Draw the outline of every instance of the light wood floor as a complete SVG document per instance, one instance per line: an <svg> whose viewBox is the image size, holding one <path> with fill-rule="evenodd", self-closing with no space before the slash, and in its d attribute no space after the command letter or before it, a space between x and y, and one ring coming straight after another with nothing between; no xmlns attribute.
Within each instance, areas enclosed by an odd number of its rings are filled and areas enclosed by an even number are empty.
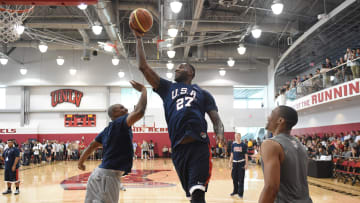
<svg viewBox="0 0 360 203"><path fill-rule="evenodd" d="M72 161L69 162L60 162L53 164L44 164L37 166L22 167L20 171L20 177L22 182L20 188L21 193L17 196L12 194L4 196L0 194L0 203L54 203L63 202L74 203L83 202L85 194L85 190L64 190L60 183L64 180L69 178L73 181L78 182L77 186L81 185L85 186L86 181L77 176L92 171L101 161L90 161L86 162L87 172L78 171L76 162ZM188 202L178 180L170 159L160 159L156 160L135 160L134 167L140 175L124 180L127 191L120 193L120 202L123 203L151 203L155 202L178 203ZM257 202L260 193L263 186L263 175L260 167L256 165L251 165L246 173L245 188L244 199L235 198L229 196L232 190L232 182L230 174L230 170L227 166L227 161L220 159L214 159L213 175L210 184L206 197L207 202ZM329 179L319 179L309 178L310 193L314 203L351 203L360 202L360 185L352 186L348 184L339 183L335 180ZM0 169L0 176L3 176L4 171ZM0 189L5 189L5 182ZM137 180L136 184L130 181ZM74 183L67 186L74 186ZM164 170L162 171L152 171L154 170ZM163 184L154 184L154 182L159 183ZM141 174L145 171L145 175Z"/></svg>

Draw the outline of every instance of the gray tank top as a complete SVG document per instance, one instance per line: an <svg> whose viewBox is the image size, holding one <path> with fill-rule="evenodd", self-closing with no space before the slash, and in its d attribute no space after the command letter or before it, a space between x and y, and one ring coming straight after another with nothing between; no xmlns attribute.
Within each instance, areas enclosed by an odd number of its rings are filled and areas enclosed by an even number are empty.
<svg viewBox="0 0 360 203"><path fill-rule="evenodd" d="M286 134L279 134L271 139L281 145L283 149L285 157L281 165L280 182L279 190L276 198L274 203L312 203L309 193L307 178L308 166L308 159L306 151L302 144L294 137Z"/></svg>

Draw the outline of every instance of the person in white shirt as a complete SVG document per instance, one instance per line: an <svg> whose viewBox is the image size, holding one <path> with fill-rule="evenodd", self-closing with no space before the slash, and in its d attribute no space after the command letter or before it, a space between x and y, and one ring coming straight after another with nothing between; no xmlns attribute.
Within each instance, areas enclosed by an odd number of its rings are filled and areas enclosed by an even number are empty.
<svg viewBox="0 0 360 203"><path fill-rule="evenodd" d="M357 142L360 141L360 130L358 130L355 138L355 143L359 143Z"/></svg>
<svg viewBox="0 0 360 203"><path fill-rule="evenodd" d="M34 156L34 164L38 164L40 163L40 159L39 157L41 148L36 141L35 144L32 150L33 150Z"/></svg>
<svg viewBox="0 0 360 203"><path fill-rule="evenodd" d="M61 160L60 155L60 145L59 142L58 144L56 140L55 145L55 151L56 155L55 156L57 161L60 160Z"/></svg>

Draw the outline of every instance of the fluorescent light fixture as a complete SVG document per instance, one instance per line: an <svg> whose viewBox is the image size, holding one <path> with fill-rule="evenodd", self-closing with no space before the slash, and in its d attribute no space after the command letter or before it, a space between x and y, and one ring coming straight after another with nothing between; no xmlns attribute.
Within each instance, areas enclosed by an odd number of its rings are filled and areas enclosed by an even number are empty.
<svg viewBox="0 0 360 203"><path fill-rule="evenodd" d="M261 36L262 30L258 27L260 26L255 25L252 30L251 32L253 37L257 39L258 38Z"/></svg>
<svg viewBox="0 0 360 203"><path fill-rule="evenodd" d="M47 52L48 48L48 45L44 42L40 42L38 46L40 52L43 53Z"/></svg>
<svg viewBox="0 0 360 203"><path fill-rule="evenodd" d="M125 74L121 69L118 73L118 77L121 78L122 78L126 75Z"/></svg>
<svg viewBox="0 0 360 203"><path fill-rule="evenodd" d="M174 50L169 50L168 49L167 54L169 58L174 58L176 53Z"/></svg>
<svg viewBox="0 0 360 203"><path fill-rule="evenodd" d="M1 55L0 60L1 65L6 65L8 62L8 58L6 56L2 56Z"/></svg>
<svg viewBox="0 0 360 203"><path fill-rule="evenodd" d="M277 15L281 14L283 10L284 6L284 5L281 0L274 0L271 6L271 8L274 14Z"/></svg>
<svg viewBox="0 0 360 203"><path fill-rule="evenodd" d="M96 21L92 27L92 30L95 35L100 35L102 31L103 27L101 26L100 22Z"/></svg>
<svg viewBox="0 0 360 203"><path fill-rule="evenodd" d="M19 68L21 69L19 70L21 75L26 75L28 70L26 68L22 67L23 68Z"/></svg>
<svg viewBox="0 0 360 203"><path fill-rule="evenodd" d="M167 69L172 70L174 68L174 64L170 61L166 64Z"/></svg>
<svg viewBox="0 0 360 203"><path fill-rule="evenodd" d="M226 72L226 70L224 69L220 69L219 72L220 77L221 76L225 76Z"/></svg>
<svg viewBox="0 0 360 203"><path fill-rule="evenodd" d="M167 72L166 75L166 77L170 79L171 77L172 79L173 73L171 72Z"/></svg>
<svg viewBox="0 0 360 203"><path fill-rule="evenodd" d="M235 63L235 62L232 57L229 57L229 61L228 59L227 63L229 67L233 67Z"/></svg>
<svg viewBox="0 0 360 203"><path fill-rule="evenodd" d="M117 56L113 56L112 60L112 64L115 66L117 66L119 64L120 60Z"/></svg>
<svg viewBox="0 0 360 203"><path fill-rule="evenodd" d="M81 10L86 10L88 5L84 3L80 3L77 7Z"/></svg>
<svg viewBox="0 0 360 203"><path fill-rule="evenodd" d="M20 35L24 33L25 28L22 24L18 23L14 25L16 31L18 35Z"/></svg>
<svg viewBox="0 0 360 203"><path fill-rule="evenodd" d="M70 75L74 76L75 74L76 76L77 70L73 68L71 69L69 69L69 71Z"/></svg>
<svg viewBox="0 0 360 203"><path fill-rule="evenodd" d="M177 28L173 27L171 28L169 28L168 31L168 35L173 38L175 38L177 36L178 30Z"/></svg>
<svg viewBox="0 0 360 203"><path fill-rule="evenodd" d="M182 7L182 3L176 0L172 2L171 1L170 6L171 10L175 13L179 13L180 12Z"/></svg>
<svg viewBox="0 0 360 203"><path fill-rule="evenodd" d="M104 50L107 52L113 52L113 48L114 47L110 46L110 44L106 43L104 46Z"/></svg>
<svg viewBox="0 0 360 203"><path fill-rule="evenodd" d="M244 55L246 52L246 46L245 48L244 44L239 44L239 48L238 46L237 50L240 55Z"/></svg>
<svg viewBox="0 0 360 203"><path fill-rule="evenodd" d="M63 56L58 56L56 60L57 64L57 65L62 66L64 64L65 60Z"/></svg>

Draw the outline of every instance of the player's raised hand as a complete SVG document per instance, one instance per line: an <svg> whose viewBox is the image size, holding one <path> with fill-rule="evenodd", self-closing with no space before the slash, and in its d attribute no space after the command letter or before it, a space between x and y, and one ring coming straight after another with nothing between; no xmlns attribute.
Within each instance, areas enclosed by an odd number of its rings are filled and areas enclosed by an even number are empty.
<svg viewBox="0 0 360 203"><path fill-rule="evenodd" d="M135 89L140 92L144 89L145 89L145 86L144 85L133 80L131 80L130 83L134 89Z"/></svg>
<svg viewBox="0 0 360 203"><path fill-rule="evenodd" d="M86 168L86 166L82 163L78 163L78 169L83 170L83 172Z"/></svg>
<svg viewBox="0 0 360 203"><path fill-rule="evenodd" d="M131 23L129 23L129 26L133 32L134 36L137 37L143 37L144 35L144 33L139 32L132 27Z"/></svg>

